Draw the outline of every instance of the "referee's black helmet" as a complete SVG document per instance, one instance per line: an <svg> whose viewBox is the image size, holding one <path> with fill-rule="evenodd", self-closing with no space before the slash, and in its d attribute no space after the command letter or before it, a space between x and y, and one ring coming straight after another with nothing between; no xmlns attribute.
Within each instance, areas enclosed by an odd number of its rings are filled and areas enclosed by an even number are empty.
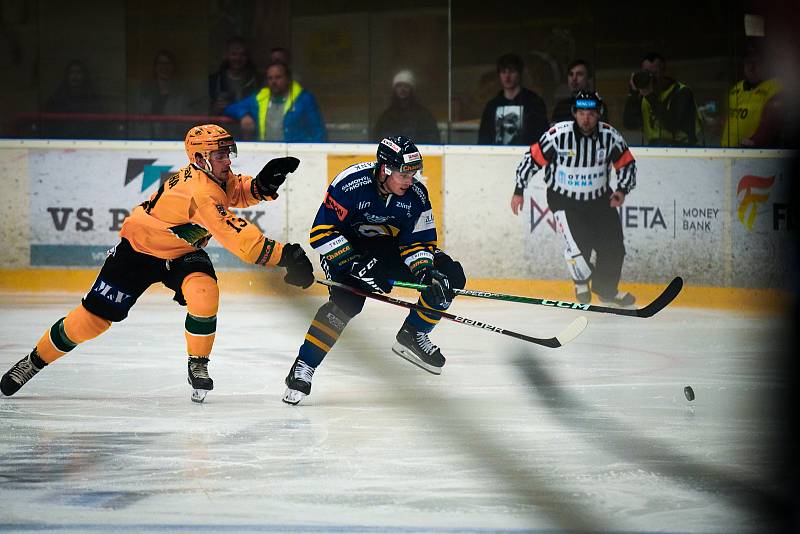
<svg viewBox="0 0 800 534"><path fill-rule="evenodd" d="M604 108L604 102L601 96L597 92L591 91L579 91L575 96L573 100L572 110L572 114L575 115L577 111L582 109L595 110L602 115Z"/></svg>

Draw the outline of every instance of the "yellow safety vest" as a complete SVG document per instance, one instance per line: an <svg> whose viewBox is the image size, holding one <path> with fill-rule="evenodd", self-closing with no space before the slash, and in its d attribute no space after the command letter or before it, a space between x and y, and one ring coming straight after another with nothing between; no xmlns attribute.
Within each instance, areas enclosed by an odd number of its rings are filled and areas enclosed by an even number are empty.
<svg viewBox="0 0 800 534"><path fill-rule="evenodd" d="M259 140L266 141L266 133L267 115L271 93L268 87L265 87L255 96L258 103L259 123ZM292 81L288 97L284 103L284 118L303 89L297 81Z"/></svg>
<svg viewBox="0 0 800 534"><path fill-rule="evenodd" d="M783 89L782 85L776 78L761 82L750 90L744 89L744 79L731 88L728 95L728 114L722 135L721 142L721 147L739 147L744 139L750 138L756 131L760 123L763 111L767 102Z"/></svg>
<svg viewBox="0 0 800 534"><path fill-rule="evenodd" d="M654 114L649 102L646 98L642 98L642 103L643 133L647 144L662 144L667 146L678 145L689 145L689 133L684 131L678 130L674 134L665 128ZM658 95L659 101L663 103L668 112L672 102L671 97L673 93L687 86L679 82L675 82ZM695 108L695 129L694 136L696 141L700 140L702 136L702 127L699 115Z"/></svg>

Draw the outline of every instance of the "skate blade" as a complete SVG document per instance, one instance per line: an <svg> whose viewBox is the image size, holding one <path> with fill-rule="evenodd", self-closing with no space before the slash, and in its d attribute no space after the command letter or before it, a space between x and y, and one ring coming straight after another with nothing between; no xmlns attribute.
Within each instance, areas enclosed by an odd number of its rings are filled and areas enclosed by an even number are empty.
<svg viewBox="0 0 800 534"><path fill-rule="evenodd" d="M283 402L292 405L298 405L306 396L305 394L299 391L287 388L287 389L282 399Z"/></svg>
<svg viewBox="0 0 800 534"><path fill-rule="evenodd" d="M395 343L392 349L393 352L422 369L434 375L440 375L442 371L442 368L431 365L421 360L412 352L399 343Z"/></svg>
<svg viewBox="0 0 800 534"><path fill-rule="evenodd" d="M203 403L206 396L210 390L200 389L193 389L192 391L191 398L192 402L199 403Z"/></svg>

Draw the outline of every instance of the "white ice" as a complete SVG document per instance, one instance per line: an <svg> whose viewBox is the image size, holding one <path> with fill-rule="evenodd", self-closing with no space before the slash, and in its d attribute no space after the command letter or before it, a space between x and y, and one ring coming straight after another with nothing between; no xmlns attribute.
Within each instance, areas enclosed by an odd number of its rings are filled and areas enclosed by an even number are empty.
<svg viewBox="0 0 800 534"><path fill-rule="evenodd" d="M127 320L46 368L14 396L0 400L0 531L49 532L568 532L582 529L613 532L767 532L774 513L766 506L782 502L776 482L782 466L773 446L783 431L769 401L779 399L785 384L778 362L784 325L780 316L670 307L649 320L585 312L589 328L571 344L559 349L542 348L492 332L444 321L431 336L448 359L441 376L430 375L393 354L390 349L406 311L371 300L353 322L314 376L312 394L297 408L282 403L283 381L322 296L290 298L223 295L210 372L216 386L202 405L189 402L182 310L165 292L146 293ZM80 295L1 294L0 299L0 373L23 356L50 325L78 303ZM462 298L450 311L539 338L553 336L576 316L576 312L528 305ZM686 384L697 393L693 403L683 397Z"/></svg>

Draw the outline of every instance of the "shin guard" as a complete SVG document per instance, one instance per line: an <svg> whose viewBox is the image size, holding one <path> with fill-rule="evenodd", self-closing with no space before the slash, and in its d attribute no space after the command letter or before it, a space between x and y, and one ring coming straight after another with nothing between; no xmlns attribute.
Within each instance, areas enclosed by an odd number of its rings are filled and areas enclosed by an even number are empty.
<svg viewBox="0 0 800 534"><path fill-rule="evenodd" d="M589 281L592 275L592 268L588 261L588 257L579 247L570 228L565 211L560 210L553 213L559 233L564 241L564 256L567 268L572 279L577 284L584 284Z"/></svg>
<svg viewBox="0 0 800 534"><path fill-rule="evenodd" d="M183 280L181 288L187 304L187 313L185 323L185 333L188 355L194 357L203 357L208 358L211 352L215 337L219 299L219 291L216 281L210 276L204 273L195 272L189 275Z"/></svg>
<svg viewBox="0 0 800 534"><path fill-rule="evenodd" d="M111 325L111 321L102 318L86 310L83 306L79 305L64 318L60 319L47 331L43 334L36 346L36 350L43 361L47 363L51 363L73 349L79 344L94 338L106 331Z"/></svg>

